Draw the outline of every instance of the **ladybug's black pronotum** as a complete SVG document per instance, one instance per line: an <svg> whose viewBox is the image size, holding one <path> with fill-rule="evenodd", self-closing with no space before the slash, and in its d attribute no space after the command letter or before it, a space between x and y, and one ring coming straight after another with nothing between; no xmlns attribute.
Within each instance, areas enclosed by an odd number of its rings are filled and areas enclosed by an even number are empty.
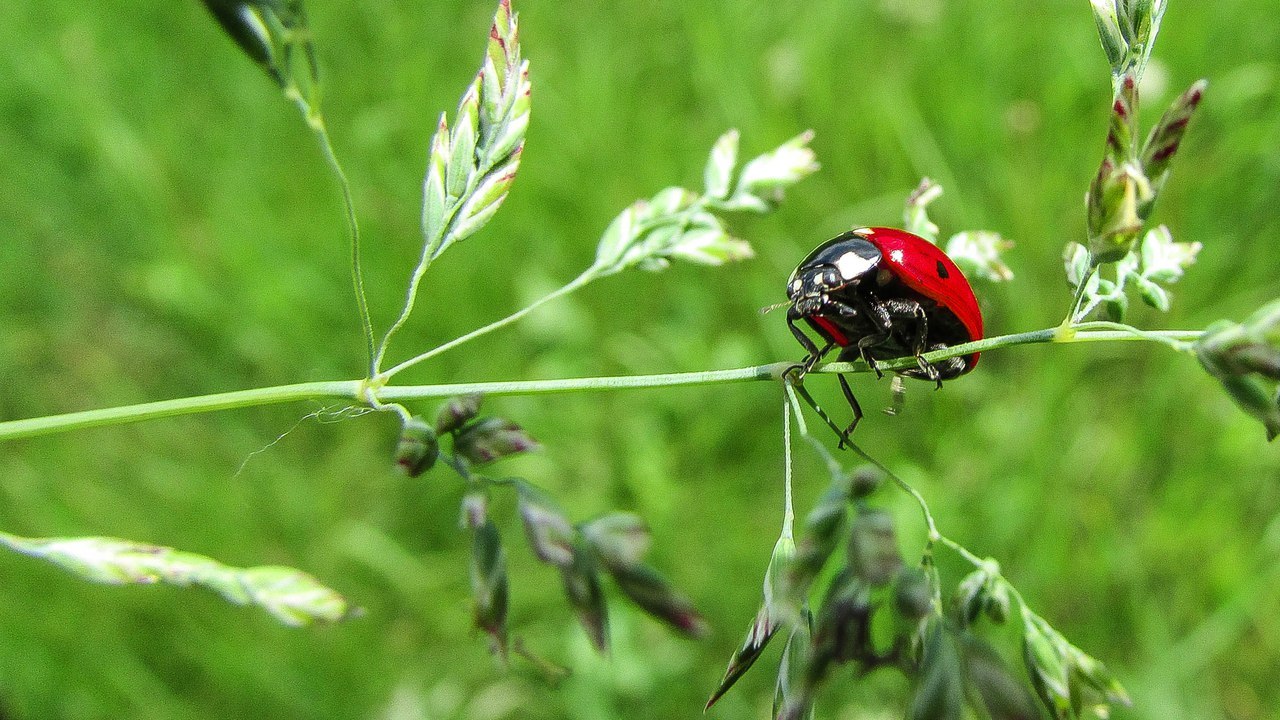
<svg viewBox="0 0 1280 720"><path fill-rule="evenodd" d="M970 371L978 363L979 353L930 363L921 354L983 338L983 319L969 283L951 259L931 242L900 229L876 227L851 230L822 244L800 263L788 281L788 327L808 353L799 370L803 375L836 347L840 347L839 360L863 360L881 376L875 361L914 355L918 367L897 371L899 375L941 383ZM854 420L843 433L847 438L863 414L844 376L839 376L841 387L854 413ZM802 319L825 343L820 347L796 323Z"/></svg>

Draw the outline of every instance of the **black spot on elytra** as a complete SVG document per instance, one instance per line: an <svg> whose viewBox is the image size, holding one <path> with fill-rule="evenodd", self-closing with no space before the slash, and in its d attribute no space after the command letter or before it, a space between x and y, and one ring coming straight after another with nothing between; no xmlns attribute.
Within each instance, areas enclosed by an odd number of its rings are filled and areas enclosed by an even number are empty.
<svg viewBox="0 0 1280 720"><path fill-rule="evenodd" d="M946 267L941 261L937 261L936 265L936 269L938 276L942 279L949 279L949 273Z"/></svg>

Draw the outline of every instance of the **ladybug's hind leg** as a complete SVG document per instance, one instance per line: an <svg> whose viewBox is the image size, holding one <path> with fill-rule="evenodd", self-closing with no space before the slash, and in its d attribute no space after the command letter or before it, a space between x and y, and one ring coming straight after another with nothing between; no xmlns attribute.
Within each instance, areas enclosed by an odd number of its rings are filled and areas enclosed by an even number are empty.
<svg viewBox="0 0 1280 720"><path fill-rule="evenodd" d="M882 311L891 322L910 323L911 329L909 335L907 345L912 351L914 355L918 356L925 351L928 335L928 317L924 307L916 300L908 298L891 298L881 301L880 306Z"/></svg>
<svg viewBox="0 0 1280 720"><path fill-rule="evenodd" d="M959 356L945 359L931 365L938 374L939 381L952 379L964 373L968 366L965 357ZM948 345L941 343L937 343L929 348L930 351L947 349Z"/></svg>
<svg viewBox="0 0 1280 720"><path fill-rule="evenodd" d="M920 302L914 299L897 297L882 299L873 298L869 304L871 314L878 322L881 332L862 337L857 344L862 358L876 372L878 377L884 376L868 353L871 348L885 345L895 338L916 357L919 367L919 371L909 371L901 374L933 380L938 380L931 365L919 357L925 351L928 335L928 315Z"/></svg>
<svg viewBox="0 0 1280 720"><path fill-rule="evenodd" d="M942 388L942 376L937 366L925 359L921 354L916 354L915 359L919 368L918 375L916 371L912 371L911 376L935 382L937 390Z"/></svg>
<svg viewBox="0 0 1280 720"><path fill-rule="evenodd" d="M921 357L926 350L940 349L947 346L939 344L927 348L928 328L928 315L919 301L907 298L891 298L880 303L883 310L890 317L910 322L912 329L907 347L911 349L919 369L900 372L901 375L935 382L937 387L941 389L943 379L954 377L963 371L963 359L958 369L952 367L949 360L944 362L945 367L936 365Z"/></svg>
<svg viewBox="0 0 1280 720"><path fill-rule="evenodd" d="M932 381L936 383L937 388L941 389L943 380L955 378L964 372L967 366L964 357L953 357L934 363L923 358L921 354L917 354L915 359L919 368L902 372L901 374L913 378ZM938 343L926 348L930 351L947 349L947 345L943 343Z"/></svg>
<svg viewBox="0 0 1280 720"><path fill-rule="evenodd" d="M863 412L844 374L840 372L837 376L840 386L846 400L850 406L854 416L851 422L840 435L839 447L842 449L848 442L850 436L860 421L863 417Z"/></svg>

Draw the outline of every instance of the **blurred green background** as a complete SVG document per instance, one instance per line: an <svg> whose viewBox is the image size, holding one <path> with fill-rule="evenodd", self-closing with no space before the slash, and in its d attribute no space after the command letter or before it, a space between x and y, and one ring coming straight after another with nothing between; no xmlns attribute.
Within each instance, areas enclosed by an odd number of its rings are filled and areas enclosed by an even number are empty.
<svg viewBox="0 0 1280 720"><path fill-rule="evenodd" d="M279 406L85 431L0 446L0 528L24 535L111 535L182 547L240 565L286 563L308 570L367 608L363 620L296 631L200 591L90 586L29 558L0 554L0 718L695 718L757 607L760 579L781 518L782 457L779 388L760 384L489 400L489 409L520 420L547 449L504 466L553 491L578 519L617 507L643 513L656 533L653 561L694 598L716 630L706 643L681 640L615 598L612 657L595 658L559 595L559 581L525 549L506 498L496 506L511 550L514 632L574 675L552 689L524 662L498 668L470 626L466 536L457 529L458 483L443 471L414 482L391 470L392 418L297 423L318 405ZM780 316L757 310L782 298L783 279L813 245L856 223L896 224L903 196L926 174L947 188L933 212L945 232L984 226L1015 239L1013 284L977 287L992 335L1055 325L1066 311L1060 249L1083 233L1082 193L1101 155L1109 81L1086 0L817 0L806 3L594 3L517 1L534 87L534 115L520 176L497 219L434 266L397 358L457 336L557 287L590 263L597 235L621 207L668 184L697 185L707 149L725 128L741 128L744 154L757 154L810 127L823 171L795 188L777 215L736 219L733 231L755 244L756 260L720 270L683 266L610 278L510 329L415 368L404 382L547 378L733 367L801 357ZM0 419L309 380L357 378L364 356L348 283L339 193L296 113L195 2L43 3L0 3ZM870 415L858 439L924 491L945 533L1001 563L1029 601L1071 639L1115 668L1137 702L1116 718L1280 718L1280 452L1190 359L1149 344L1023 347L986 355L979 370L935 394L916 384L902 416ZM1220 318L1238 319L1276 295L1280 270L1280 19L1272 0L1172 1L1157 47L1142 114L1149 124L1176 93L1201 76L1211 84L1155 216L1181 240L1205 244L1167 316L1137 306L1131 320L1151 328L1201 328ZM326 77L325 113L354 188L366 244L366 277L378 327L395 316L417 248L421 172L436 114L453 106L478 65L492 3L374 1L309 5ZM845 674L824 693L820 717L899 717L907 684L892 674L860 682ZM708 715L714 718L766 717L777 648ZM880 500L899 515L907 552L918 551L922 532L910 502L886 490ZM803 510L826 484L820 464L801 451L796 490ZM864 407L888 404L888 383L858 380ZM834 384L818 377L810 386L838 408ZM947 559L942 568L953 582L964 567Z"/></svg>

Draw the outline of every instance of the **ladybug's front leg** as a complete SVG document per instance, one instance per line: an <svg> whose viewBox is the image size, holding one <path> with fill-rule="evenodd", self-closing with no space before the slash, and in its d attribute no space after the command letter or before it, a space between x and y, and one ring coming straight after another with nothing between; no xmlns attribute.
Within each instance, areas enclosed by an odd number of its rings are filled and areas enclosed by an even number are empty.
<svg viewBox="0 0 1280 720"><path fill-rule="evenodd" d="M836 344L831 339L820 349L796 323L801 316L792 309L787 315L787 324L796 339L808 353L806 359L798 366L799 378L803 378ZM836 374L842 391L854 414L854 418L844 430L837 432L840 438L839 447L843 448L848 442L848 438L863 416L862 410L847 381L844 374ZM819 415L834 429L839 429L820 407L809 398L810 404ZM841 304L839 309L844 314L854 314L854 309Z"/></svg>
<svg viewBox="0 0 1280 720"><path fill-rule="evenodd" d="M787 324L793 335L802 346L808 354L799 366L799 373L801 377L811 371L817 364L833 347L834 343L829 341L824 347L820 348L797 326L796 321L800 317L793 309L788 312L787 319Z"/></svg>

